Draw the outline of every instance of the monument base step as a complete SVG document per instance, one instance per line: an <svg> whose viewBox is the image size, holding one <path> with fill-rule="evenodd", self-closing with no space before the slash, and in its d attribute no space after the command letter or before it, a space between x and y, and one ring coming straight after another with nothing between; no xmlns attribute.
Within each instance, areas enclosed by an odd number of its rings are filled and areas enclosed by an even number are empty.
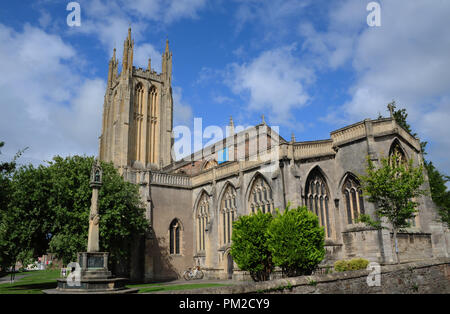
<svg viewBox="0 0 450 314"><path fill-rule="evenodd" d="M103 294L108 293L133 293L138 291L138 289L127 289L125 285L128 279L124 278L110 278L104 277L102 278L82 278L77 282L67 282L67 279L57 279L57 288L48 291L44 293L87 293L99 293Z"/></svg>

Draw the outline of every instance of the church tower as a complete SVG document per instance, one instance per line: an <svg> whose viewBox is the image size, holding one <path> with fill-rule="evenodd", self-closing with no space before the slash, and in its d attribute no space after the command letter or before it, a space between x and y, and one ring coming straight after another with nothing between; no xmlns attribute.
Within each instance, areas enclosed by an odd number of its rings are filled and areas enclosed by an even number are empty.
<svg viewBox="0 0 450 314"><path fill-rule="evenodd" d="M160 169L172 162L171 154L173 121L173 103L171 83L172 73L172 54L169 49L169 43L167 39L165 50L162 56L162 73L157 73L151 67L150 58L147 69L133 67L133 59L134 41L131 36L131 28L129 28L127 37L124 43L121 74L118 73L119 62L116 58L116 49L109 64L107 87L104 100L102 130L100 141L99 155L101 160L111 162L122 172L122 168L147 169Z"/></svg>

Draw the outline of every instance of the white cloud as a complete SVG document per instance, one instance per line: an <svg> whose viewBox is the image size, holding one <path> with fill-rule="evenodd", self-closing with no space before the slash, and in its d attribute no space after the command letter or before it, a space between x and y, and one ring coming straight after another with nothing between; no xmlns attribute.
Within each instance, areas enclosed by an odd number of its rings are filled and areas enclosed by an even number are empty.
<svg viewBox="0 0 450 314"><path fill-rule="evenodd" d="M0 23L0 41L3 43L0 48L0 65L4 74L0 78L0 86L3 98L10 97L19 101L15 102L17 113L24 112L34 119L45 122L51 109L46 103L67 101L71 97L69 86L77 82L72 75L69 67L63 65L63 61L67 61L75 56L75 50L70 46L65 44L58 36L51 35L25 24L23 33L18 33ZM10 102L2 101L2 107L13 106ZM42 86L49 86L43 89ZM61 77L66 78L61 81Z"/></svg>
<svg viewBox="0 0 450 314"><path fill-rule="evenodd" d="M164 19L166 23L170 23L179 19L184 18L197 18L198 11L202 9L206 5L206 0L186 0L182 1L176 0L172 0L169 4L165 13L165 19Z"/></svg>
<svg viewBox="0 0 450 314"><path fill-rule="evenodd" d="M41 9L40 12L40 16L38 20L40 26L44 29L46 29L51 24L52 20L50 13L46 11L43 9Z"/></svg>
<svg viewBox="0 0 450 314"><path fill-rule="evenodd" d="M97 155L98 151L98 137L101 131L101 118L106 85L104 80L97 78L89 79L82 76L77 69L77 65L80 61L77 51L69 44L64 42L59 36L49 34L40 29L26 25L21 32L0 24L0 41L4 44L0 45L0 66L7 75L0 76L0 113L0 140L6 142L0 158L10 160L19 149L30 147L21 158L19 162L39 164L57 155L65 156L79 154ZM174 110L174 122L188 125L192 124L192 109L182 97L182 88L173 86ZM148 55L152 56L153 69L160 70L161 55L149 43L135 48L135 65L147 67Z"/></svg>
<svg viewBox="0 0 450 314"><path fill-rule="evenodd" d="M1 140L6 142L5 148L2 152L2 158L9 159L20 149L29 147L20 161L39 163L45 160L49 160L55 155L84 154L97 154L97 140L95 134L99 134L101 125L101 113L105 84L101 79L86 80L78 74L75 65L79 60L73 47L65 42L58 36L49 34L35 27L25 25L22 31L17 31L0 24L0 66L4 72L0 79L0 106L1 110L0 121L0 128Z"/></svg>
<svg viewBox="0 0 450 314"><path fill-rule="evenodd" d="M211 82L224 75L224 71L215 69L208 67L202 67L198 73L197 78L193 84L196 85L202 86L206 84L210 84Z"/></svg>
<svg viewBox="0 0 450 314"><path fill-rule="evenodd" d="M136 15L153 21L157 21L165 24L169 24L183 18L196 18L199 11L203 9L206 4L206 0L138 0L134 1L123 0L116 2L127 11Z"/></svg>
<svg viewBox="0 0 450 314"><path fill-rule="evenodd" d="M64 139L74 143L74 150L88 152L91 154L97 154L98 142L98 138L101 132L101 122L104 92L106 88L105 82L100 79L95 79L91 80L87 79L76 91L78 95L71 101L71 105L67 107L61 107L50 115L55 121L55 126L60 133L64 134Z"/></svg>
<svg viewBox="0 0 450 314"><path fill-rule="evenodd" d="M303 39L302 49L308 53L309 61L313 63L319 68L330 68L334 70L346 64L353 56L357 43L358 36L362 29L367 29L366 19L367 13L366 8L367 2L356 0L327 3L328 9L328 14L325 18L326 20L322 24L328 23L328 28L324 31L317 31L308 19L302 20L299 24L298 33Z"/></svg>
<svg viewBox="0 0 450 314"><path fill-rule="evenodd" d="M250 62L241 65L234 63L229 66L229 71L226 83L234 93L243 96L248 102L248 110L269 114L272 122L286 125L292 122L291 110L295 108L299 108L306 105L309 97L305 89L305 85L309 84L314 80L314 76L313 72L302 65L299 60L292 53L296 50L295 45L291 45L266 51Z"/></svg>
<svg viewBox="0 0 450 314"><path fill-rule="evenodd" d="M166 47L162 46L157 48L152 44L143 40L144 38L148 41L148 34L162 31L169 25L182 19L194 19L198 17L198 13L206 7L206 0L141 0L133 1L117 0L113 1L95 0L84 1L80 0L80 4L83 12L81 26L69 30L69 33L79 33L96 36L111 58L114 48L116 48L116 54L120 60L123 53L123 43L127 36L128 28L132 27L132 37L135 42L135 49L134 62L136 66L146 68L148 64L148 58L151 57L152 61L152 67L157 71L161 71L161 52Z"/></svg>
<svg viewBox="0 0 450 314"><path fill-rule="evenodd" d="M154 70L161 73L162 65L162 58L160 52L155 49L151 44L146 43L135 47L134 58L133 62L136 67L147 68L148 66L148 59L151 58L151 65Z"/></svg>
<svg viewBox="0 0 450 314"><path fill-rule="evenodd" d="M23 30L16 31L0 23L0 65L2 72L7 74L0 77L1 108L0 123L1 140L6 142L0 158L5 159L11 158L19 149L30 147L21 159L25 162L41 163L57 154L97 154L98 146L98 136L101 131L101 114L105 89L105 81L97 78L88 79L78 72L78 65L83 63L73 46L63 41L59 35L52 35L44 30L51 26L52 17L48 11L40 10L39 24L43 29L25 25ZM167 25L184 18L193 19L206 5L206 1L202 0L173 1L169 2L160 0L150 1L126 1L80 0L82 11L81 27L67 29L68 35L78 33L95 36L100 44L111 56L113 48L117 48L117 58L121 58L124 40L131 22L135 44L134 65L147 68L149 56L152 60L152 68L161 72L161 53L150 43L142 40L149 29L155 28L159 31ZM174 87L175 122L188 123L192 120L192 109L182 97L182 89Z"/></svg>
<svg viewBox="0 0 450 314"><path fill-rule="evenodd" d="M408 119L414 130L424 140L431 141L429 156L446 172L450 173L450 161L447 156L450 146L449 138L441 135L450 133L450 106L450 38L447 33L450 10L450 1L436 1L432 3L423 0L411 1L402 0L381 2L381 27L372 28L366 25L365 19L368 13L361 8L361 0L347 0L331 11L328 31L320 33L308 26L301 26L301 34L307 38L304 48L322 58L330 69L334 69L345 65L345 61L351 61L352 67L356 74L356 80L349 90L350 100L327 115L328 122L335 118L339 121L343 119L349 122L366 118L375 118L380 113L387 115L386 104L395 99L399 107L406 108L409 114Z"/></svg>
<svg viewBox="0 0 450 314"><path fill-rule="evenodd" d="M263 28L264 39L268 40L277 39L290 32L290 23L292 19L297 20L301 17L307 7L311 4L312 0L235 0L238 4L238 6L234 16L235 22L235 32L238 33L243 30L247 24L258 24L258 26Z"/></svg>
<svg viewBox="0 0 450 314"><path fill-rule="evenodd" d="M180 87L173 86L173 99L174 107L173 111L174 117L174 126L179 125L183 125L190 126L193 121L193 114L191 106L185 102L182 98L182 88Z"/></svg>
<svg viewBox="0 0 450 314"><path fill-rule="evenodd" d="M213 100L215 103L222 104L228 104L233 103L234 100L231 98L226 96L220 95L216 95L218 96L213 96Z"/></svg>
<svg viewBox="0 0 450 314"><path fill-rule="evenodd" d="M136 0L134 1L120 1L123 6L124 6L133 13L146 18L153 20L159 20L162 8L162 3L158 0Z"/></svg>
<svg viewBox="0 0 450 314"><path fill-rule="evenodd" d="M122 0L107 1L101 0L80 0L83 15L81 27L73 28L71 32L77 32L96 35L102 44L110 54L115 46L120 56L122 52L123 46L123 42L126 37L128 28L131 26L133 30L133 38L135 38L137 43L146 35L150 32L160 31L170 24L183 19L193 19L197 18L198 14L206 5L206 0L138 0L134 1Z"/></svg>

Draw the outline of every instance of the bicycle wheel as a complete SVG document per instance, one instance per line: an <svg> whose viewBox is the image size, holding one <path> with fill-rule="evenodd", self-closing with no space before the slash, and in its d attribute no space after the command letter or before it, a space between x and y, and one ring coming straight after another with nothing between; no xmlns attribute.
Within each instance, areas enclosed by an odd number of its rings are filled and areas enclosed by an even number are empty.
<svg viewBox="0 0 450 314"><path fill-rule="evenodd" d="M188 281L189 280L191 279L190 271L185 271L183 274L183 278Z"/></svg>
<svg viewBox="0 0 450 314"><path fill-rule="evenodd" d="M202 270L198 270L196 276L195 275L196 279L202 279L204 276L204 274Z"/></svg>

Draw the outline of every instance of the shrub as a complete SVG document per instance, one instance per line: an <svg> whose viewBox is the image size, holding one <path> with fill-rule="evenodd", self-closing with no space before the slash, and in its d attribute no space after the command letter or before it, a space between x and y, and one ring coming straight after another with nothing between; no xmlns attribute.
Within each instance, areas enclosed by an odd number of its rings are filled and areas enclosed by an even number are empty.
<svg viewBox="0 0 450 314"><path fill-rule="evenodd" d="M334 263L334 268L337 272L341 272L346 271L349 269L348 263L349 265L348 261L343 260L339 260Z"/></svg>
<svg viewBox="0 0 450 314"><path fill-rule="evenodd" d="M350 260L349 264L350 270L359 270L366 269L369 263L369 261L365 259L359 258L358 259L354 259Z"/></svg>
<svg viewBox="0 0 450 314"><path fill-rule="evenodd" d="M249 273L254 281L268 280L273 267L271 255L267 243L267 229L273 218L272 214L259 211L257 213L247 216L242 216L232 224L233 226L231 252L233 259L241 270L249 271Z"/></svg>
<svg viewBox="0 0 450 314"><path fill-rule="evenodd" d="M293 276L311 274L312 272L323 259L325 255L324 242L324 229L319 224L318 217L304 207L299 207L291 210L287 207L283 214L278 214L271 223L268 229L268 246L271 253L274 265L280 267L284 275Z"/></svg>
<svg viewBox="0 0 450 314"><path fill-rule="evenodd" d="M335 262L334 265L334 269L338 272L366 269L369 263L369 261L365 259L360 258L356 258L348 261L346 260L340 260Z"/></svg>

